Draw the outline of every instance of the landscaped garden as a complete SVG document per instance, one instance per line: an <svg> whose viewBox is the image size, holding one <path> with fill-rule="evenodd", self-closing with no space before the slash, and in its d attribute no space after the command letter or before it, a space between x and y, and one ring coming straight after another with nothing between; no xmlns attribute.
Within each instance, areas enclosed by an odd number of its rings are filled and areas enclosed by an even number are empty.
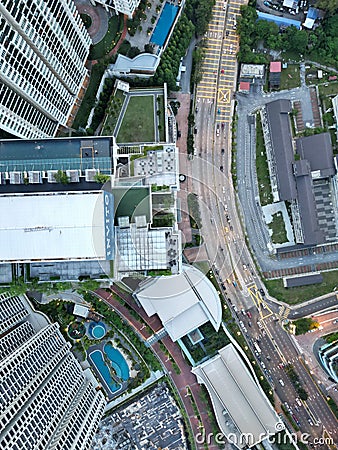
<svg viewBox="0 0 338 450"><path fill-rule="evenodd" d="M281 76L280 89L292 89L296 87L300 86L300 71L298 63L293 65L289 64L288 63L288 67L282 69Z"/></svg>
<svg viewBox="0 0 338 450"><path fill-rule="evenodd" d="M258 185L259 189L260 201L262 206L272 203L273 199L271 189L270 178L265 147L262 127L260 115L257 113L256 120L256 168Z"/></svg>
<svg viewBox="0 0 338 450"><path fill-rule="evenodd" d="M140 142L154 142L155 138L154 119L154 97L150 95L131 96L117 136L117 143Z"/></svg>
<svg viewBox="0 0 338 450"><path fill-rule="evenodd" d="M71 339L76 340L81 339L85 334L86 333L86 329L82 322L72 322L68 327L68 334Z"/></svg>
<svg viewBox="0 0 338 450"><path fill-rule="evenodd" d="M120 114L121 110L125 97L123 91L117 89L114 96L112 96L110 101L106 110L106 115L101 135L112 135L115 129L116 124Z"/></svg>
<svg viewBox="0 0 338 450"><path fill-rule="evenodd" d="M283 216L281 212L276 213L272 215L272 220L268 225L269 228L272 232L271 239L274 244L282 244L286 242L288 242L286 230L284 221Z"/></svg>
<svg viewBox="0 0 338 450"><path fill-rule="evenodd" d="M296 304L333 292L338 285L338 270L335 271L323 272L323 283L306 286L289 288L284 288L282 280L265 280L265 284L268 290L270 295L289 304Z"/></svg>
<svg viewBox="0 0 338 450"><path fill-rule="evenodd" d="M120 37L121 33L123 29L123 15L113 15L109 20L108 25L108 29L106 34L102 40L96 44L91 46L89 57L90 60L94 60L102 58L106 56L114 47L118 41Z"/></svg>

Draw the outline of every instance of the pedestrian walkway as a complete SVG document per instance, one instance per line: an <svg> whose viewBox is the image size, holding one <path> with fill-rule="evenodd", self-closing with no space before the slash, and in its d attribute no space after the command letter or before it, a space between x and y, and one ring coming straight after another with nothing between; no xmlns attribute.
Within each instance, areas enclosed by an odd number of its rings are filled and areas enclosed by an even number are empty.
<svg viewBox="0 0 338 450"><path fill-rule="evenodd" d="M93 44L100 42L106 34L108 30L108 25L109 15L103 6L99 5L95 7L91 4L90 0L74 0L75 5L79 13L88 15L91 19L92 23L88 30L87 30L92 40Z"/></svg>

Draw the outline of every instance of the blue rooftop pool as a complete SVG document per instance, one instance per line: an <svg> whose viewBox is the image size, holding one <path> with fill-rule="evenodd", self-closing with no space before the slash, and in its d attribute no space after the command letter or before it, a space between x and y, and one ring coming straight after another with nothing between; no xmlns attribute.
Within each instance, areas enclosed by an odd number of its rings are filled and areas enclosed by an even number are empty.
<svg viewBox="0 0 338 450"><path fill-rule="evenodd" d="M151 37L150 42L160 46L163 46L164 43L174 22L178 12L178 6L170 4L166 2L164 6L159 19Z"/></svg>
<svg viewBox="0 0 338 450"><path fill-rule="evenodd" d="M106 384L109 389L113 393L117 391L121 388L121 385L115 382L111 377L109 369L104 361L102 352L99 350L94 350L90 355L90 357Z"/></svg>
<svg viewBox="0 0 338 450"><path fill-rule="evenodd" d="M106 329L103 323L101 322L95 323L95 322L90 324L89 329L90 335L95 339L101 339L105 336L106 332Z"/></svg>
<svg viewBox="0 0 338 450"><path fill-rule="evenodd" d="M118 377L122 379L123 381L127 381L129 378L129 369L128 365L120 351L114 348L113 348L111 344L106 344L104 347L104 351L105 353L111 361L112 366L115 370Z"/></svg>
<svg viewBox="0 0 338 450"><path fill-rule="evenodd" d="M104 352L105 354L111 362L111 366L114 370L118 378L124 381L128 381L130 374L128 365L125 359L119 350L116 349L109 343L104 346ZM117 391L121 388L121 384L114 381L110 373L109 367L107 365L104 359L103 354L101 350L94 350L89 356L91 360L96 367L101 376L105 382L110 391L113 393Z"/></svg>

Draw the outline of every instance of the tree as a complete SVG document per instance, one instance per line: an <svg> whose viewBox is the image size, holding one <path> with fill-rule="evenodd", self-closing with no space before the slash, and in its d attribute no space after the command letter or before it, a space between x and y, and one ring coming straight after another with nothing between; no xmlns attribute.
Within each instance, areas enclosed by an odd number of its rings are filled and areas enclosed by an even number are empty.
<svg viewBox="0 0 338 450"><path fill-rule="evenodd" d="M59 169L55 175L54 173L54 178L57 183L61 183L65 185L69 183L69 178L64 171L60 170Z"/></svg>
<svg viewBox="0 0 338 450"><path fill-rule="evenodd" d="M139 49L140 48L133 46L135 47L131 47L128 52L127 55L129 58L133 58L140 54L141 53Z"/></svg>
<svg viewBox="0 0 338 450"><path fill-rule="evenodd" d="M94 181L100 184L104 184L105 183L110 179L110 175L100 174L102 173L97 173L94 177Z"/></svg>
<svg viewBox="0 0 338 450"><path fill-rule="evenodd" d="M327 11L331 15L333 15L337 9L337 1L335 0L317 0L316 5L316 7L320 8Z"/></svg>

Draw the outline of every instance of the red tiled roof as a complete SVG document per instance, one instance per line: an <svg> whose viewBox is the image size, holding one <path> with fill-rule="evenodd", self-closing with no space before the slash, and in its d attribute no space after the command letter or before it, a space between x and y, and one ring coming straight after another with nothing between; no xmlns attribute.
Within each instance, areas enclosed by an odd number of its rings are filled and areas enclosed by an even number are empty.
<svg viewBox="0 0 338 450"><path fill-rule="evenodd" d="M281 62L279 61L275 61L277 62L271 62L270 65L270 72L276 73L281 72Z"/></svg>
<svg viewBox="0 0 338 450"><path fill-rule="evenodd" d="M240 82L239 90L242 91L249 91L250 89L250 83L248 82Z"/></svg>

